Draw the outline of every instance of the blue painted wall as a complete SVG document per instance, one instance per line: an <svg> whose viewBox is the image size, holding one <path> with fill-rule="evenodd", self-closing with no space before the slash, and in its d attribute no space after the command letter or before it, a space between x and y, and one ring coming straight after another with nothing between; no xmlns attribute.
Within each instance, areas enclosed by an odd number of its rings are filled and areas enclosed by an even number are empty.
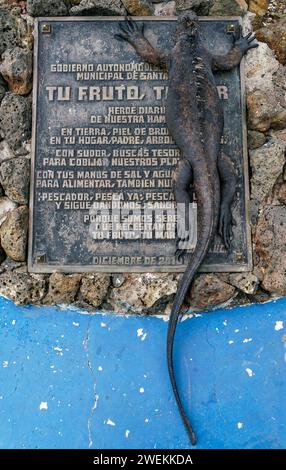
<svg viewBox="0 0 286 470"><path fill-rule="evenodd" d="M162 319L147 317L121 317L109 315L86 315L76 311L51 308L17 307L7 300L0 298L0 448L178 448L186 448L189 444L175 404L168 379L165 358L165 344L167 325ZM286 344L283 336L286 332L286 299L268 304L207 313L180 323L176 339L176 367L180 387L198 437L198 448L286 448L286 411L285 407L286 385Z"/></svg>

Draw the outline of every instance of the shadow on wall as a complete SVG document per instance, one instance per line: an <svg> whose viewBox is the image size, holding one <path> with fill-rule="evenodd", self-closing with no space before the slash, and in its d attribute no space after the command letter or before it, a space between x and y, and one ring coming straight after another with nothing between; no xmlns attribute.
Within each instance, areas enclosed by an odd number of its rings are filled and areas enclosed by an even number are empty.
<svg viewBox="0 0 286 470"><path fill-rule="evenodd" d="M7 448L178 448L187 448L189 444L174 401L168 378L165 360L165 346L167 323L156 317L123 317L108 315L86 315L76 311L52 308L16 307L11 301L0 298L1 359L0 366L0 448ZM199 448L286 448L286 411L283 405L286 393L285 360L286 299L270 303L199 315L180 324L176 340L176 369L186 405L197 433Z"/></svg>

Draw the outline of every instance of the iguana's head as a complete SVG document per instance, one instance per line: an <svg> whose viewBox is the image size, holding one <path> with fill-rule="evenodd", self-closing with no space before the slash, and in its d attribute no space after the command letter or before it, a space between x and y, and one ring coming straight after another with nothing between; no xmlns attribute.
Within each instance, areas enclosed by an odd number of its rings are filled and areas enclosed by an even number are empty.
<svg viewBox="0 0 286 470"><path fill-rule="evenodd" d="M192 11L182 15L178 18L178 22L177 31L179 34L182 33L186 34L191 37L196 37L198 33L199 23L197 15L193 12Z"/></svg>

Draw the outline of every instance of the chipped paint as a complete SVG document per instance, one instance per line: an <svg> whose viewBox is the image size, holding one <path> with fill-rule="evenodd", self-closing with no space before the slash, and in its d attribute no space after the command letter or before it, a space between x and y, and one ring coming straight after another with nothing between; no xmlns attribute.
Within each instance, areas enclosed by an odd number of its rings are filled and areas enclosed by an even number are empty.
<svg viewBox="0 0 286 470"><path fill-rule="evenodd" d="M250 368L246 368L245 371L249 377L251 377L255 375L252 369Z"/></svg>
<svg viewBox="0 0 286 470"><path fill-rule="evenodd" d="M275 329L277 331L278 331L284 328L284 325L283 321L279 320L275 322L274 330Z"/></svg>
<svg viewBox="0 0 286 470"><path fill-rule="evenodd" d="M39 406L39 409L42 410L48 410L48 403L46 402L41 402Z"/></svg>
<svg viewBox="0 0 286 470"><path fill-rule="evenodd" d="M116 426L115 422L113 421L109 418L108 418L105 423L106 424L112 426Z"/></svg>
<svg viewBox="0 0 286 470"><path fill-rule="evenodd" d="M183 315L182 315L179 321L181 322L179 323L181 323L192 318L193 318L194 315L191 313L187 313Z"/></svg>
<svg viewBox="0 0 286 470"><path fill-rule="evenodd" d="M143 328L139 328L138 330L137 328L137 337L138 337L142 340L140 341L144 341L145 340L147 336L147 332L146 331L145 333Z"/></svg>

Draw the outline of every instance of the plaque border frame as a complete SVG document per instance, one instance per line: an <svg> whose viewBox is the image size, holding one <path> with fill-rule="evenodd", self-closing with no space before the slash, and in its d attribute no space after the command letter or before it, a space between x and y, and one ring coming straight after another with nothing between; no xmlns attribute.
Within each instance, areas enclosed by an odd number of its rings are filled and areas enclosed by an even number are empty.
<svg viewBox="0 0 286 470"><path fill-rule="evenodd" d="M86 273L91 272L114 273L137 273L152 272L157 273L161 272L180 273L185 271L187 265L177 266L155 266L144 266L140 267L105 265L107 266L85 265L54 265L43 263L33 263L32 255L33 241L34 192L35 186L34 182L36 151L36 133L37 111L38 82L39 24L43 22L50 23L56 22L95 21L118 21L126 19L122 16L79 16L73 17L69 16L57 17L41 17L35 18L34 29L33 73L32 112L32 134L30 182L29 213L28 240L28 272L42 274L47 274L55 272L70 273ZM238 261L236 265L224 264L203 264L198 271L207 273L214 272L244 272L251 271L253 267L252 244L251 237L250 214L249 168L248 159L245 83L245 59L243 58L240 64L240 81L242 128L242 143L244 186L245 213L246 227L246 250L248 262L244 263ZM242 19L238 16L200 16L198 21L238 21L242 26ZM132 16L132 19L142 21L176 21L178 16Z"/></svg>

